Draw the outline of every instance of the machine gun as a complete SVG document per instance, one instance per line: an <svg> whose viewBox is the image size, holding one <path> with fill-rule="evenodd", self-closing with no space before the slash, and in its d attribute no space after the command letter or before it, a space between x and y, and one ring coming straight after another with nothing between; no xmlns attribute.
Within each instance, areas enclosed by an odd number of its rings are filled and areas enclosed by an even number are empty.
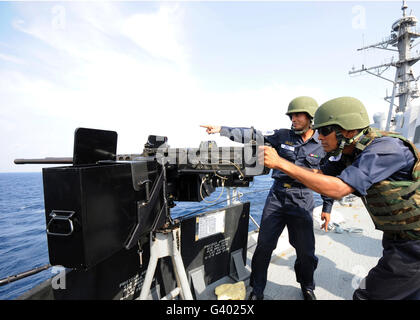
<svg viewBox="0 0 420 320"><path fill-rule="evenodd" d="M157 136L149 136L142 153L136 154L116 154L117 144L117 132L84 128L77 128L75 134L73 158L15 159L16 164L34 163L55 164L73 164L69 166L43 168L43 181L48 244L50 264L81 270L89 270L123 249L130 250L138 245L140 258L142 261L142 242L150 235L151 244L149 265L141 297L146 298L151 283L158 258L162 257L162 253L153 253L152 242L161 237L167 248L173 247L165 254L172 257L177 276L181 278L181 286L184 297L191 298L180 254L177 249L179 245L179 220L171 218L170 211L177 201L201 201L214 192L217 187L248 187L254 176L267 174L268 170L258 163L256 140L241 147L218 147L214 141L202 142L198 148L169 148L167 137Z"/></svg>

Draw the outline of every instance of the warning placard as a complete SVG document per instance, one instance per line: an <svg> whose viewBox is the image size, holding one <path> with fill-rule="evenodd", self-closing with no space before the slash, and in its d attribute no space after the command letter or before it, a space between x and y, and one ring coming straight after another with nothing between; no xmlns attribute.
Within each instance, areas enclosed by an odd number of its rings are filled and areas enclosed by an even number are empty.
<svg viewBox="0 0 420 320"><path fill-rule="evenodd" d="M218 211L213 213L204 215L202 216L196 217L196 231L195 240L197 241L206 237L219 233L224 233L225 229L225 210L221 210L223 211Z"/></svg>

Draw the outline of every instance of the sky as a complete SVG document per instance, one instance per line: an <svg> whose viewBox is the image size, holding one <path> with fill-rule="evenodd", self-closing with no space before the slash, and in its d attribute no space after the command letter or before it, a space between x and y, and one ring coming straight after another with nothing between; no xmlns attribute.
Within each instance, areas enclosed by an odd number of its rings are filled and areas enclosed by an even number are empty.
<svg viewBox="0 0 420 320"><path fill-rule="evenodd" d="M111 130L118 132L118 153L141 153L149 134L167 135L170 147L197 147L203 140L215 140L219 146L233 145L228 139L214 135L208 136L200 125L208 124L247 127L268 130L290 127L290 120L285 115L289 101L298 96L311 96L321 103L340 96L352 96L361 100L366 106L372 121L376 112L388 112L388 103L382 98L392 89L388 82L370 75L349 76L349 71L353 68L378 65L391 60L393 53L385 50L356 51L363 46L378 42L390 35L392 23L401 17L401 1L266 1L166 1L118 1L104 2L98 1L26 2L0 2L0 172L41 171L42 165L15 165L12 160L19 158L72 157L75 128L81 127ZM420 16L420 1L408 1L409 13ZM392 79L394 70L390 69L382 75ZM420 74L414 65L415 76Z"/></svg>

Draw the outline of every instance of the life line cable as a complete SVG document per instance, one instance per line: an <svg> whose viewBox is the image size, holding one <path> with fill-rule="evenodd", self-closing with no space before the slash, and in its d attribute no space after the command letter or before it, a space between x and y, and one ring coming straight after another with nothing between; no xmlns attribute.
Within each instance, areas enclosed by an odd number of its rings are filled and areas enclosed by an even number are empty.
<svg viewBox="0 0 420 320"><path fill-rule="evenodd" d="M182 216L175 218L178 219L181 221L187 218L192 215L199 213L224 202L228 201L228 199L225 199L218 202L212 204L208 206L201 208L189 213ZM272 188L264 188L266 189L257 190L249 192L242 193L242 196L245 195L256 193L265 192L270 190Z"/></svg>

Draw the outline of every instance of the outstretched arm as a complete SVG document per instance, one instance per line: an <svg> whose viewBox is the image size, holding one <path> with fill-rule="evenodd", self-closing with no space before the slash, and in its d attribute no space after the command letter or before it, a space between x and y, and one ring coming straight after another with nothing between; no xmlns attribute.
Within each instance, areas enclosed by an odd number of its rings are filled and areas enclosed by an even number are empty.
<svg viewBox="0 0 420 320"><path fill-rule="evenodd" d="M209 134L220 133L220 135L228 138L233 141L240 143L247 143L256 138L260 141L262 145L265 137L259 132L252 128L232 127L221 126L207 125L200 125L200 127L206 128L206 132Z"/></svg>
<svg viewBox="0 0 420 320"><path fill-rule="evenodd" d="M264 146L260 148L261 152L260 157L261 157L260 161L264 160L264 165L269 168L279 170L285 173L291 177L299 181L314 191L337 200L355 191L351 186L345 183L339 178L322 174L321 170L303 168L296 165L279 156L276 150L270 147Z"/></svg>

